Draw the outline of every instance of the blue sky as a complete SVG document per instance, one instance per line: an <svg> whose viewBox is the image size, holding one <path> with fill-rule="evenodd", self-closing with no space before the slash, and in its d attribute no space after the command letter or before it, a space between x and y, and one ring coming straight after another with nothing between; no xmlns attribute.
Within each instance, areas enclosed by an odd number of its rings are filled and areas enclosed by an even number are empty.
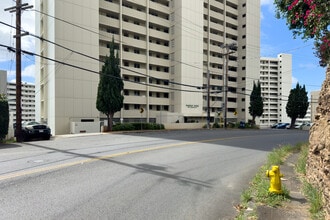
<svg viewBox="0 0 330 220"><path fill-rule="evenodd" d="M261 0L261 33L260 46L261 52L260 56L265 57L276 57L280 53L287 53L292 54L292 65L293 87L298 82L302 85L306 86L307 91L313 91L320 90L324 79L325 79L325 68L318 67L318 59L314 56L313 41L305 41L298 37L294 39L291 31L287 27L284 20L275 19L275 9L273 4L273 0ZM0 48L0 69L8 70L8 81L15 81L15 54L8 52L5 48ZM35 74L34 58L30 56L23 56L22 77L22 81L34 83L34 72ZM13 0L0 0L0 20L6 23L14 25L15 23L15 19L14 15L4 11L3 9L14 5ZM14 34L12 29L4 26L0 24L0 43L13 46L14 41L11 36ZM22 16L22 25L23 29L34 33L34 12L25 12ZM23 49L30 51L34 51L35 45L34 38L25 35L22 40ZM34 0L23 0L24 4L26 2L34 6Z"/></svg>
<svg viewBox="0 0 330 220"><path fill-rule="evenodd" d="M305 85L307 91L316 91L321 89L321 86L325 78L325 68L319 67L318 60L314 55L313 47L315 47L312 40L307 41L303 40L298 36L295 40L292 33L286 25L286 21L275 17L275 8L272 0L261 0L261 40L260 38L261 54L262 57L277 57L277 54L284 53L292 54L292 69L293 85L294 87L298 81L300 85Z"/></svg>

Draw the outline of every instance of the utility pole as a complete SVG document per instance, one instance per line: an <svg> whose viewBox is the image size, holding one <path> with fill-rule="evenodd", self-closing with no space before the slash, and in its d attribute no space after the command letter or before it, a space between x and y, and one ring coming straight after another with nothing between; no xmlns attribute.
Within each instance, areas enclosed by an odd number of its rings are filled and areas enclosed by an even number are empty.
<svg viewBox="0 0 330 220"><path fill-rule="evenodd" d="M224 128L227 128L227 115L228 95L228 70L229 54L235 53L233 52L235 51L230 51L230 49L234 49L236 48L236 44L234 43L230 44L225 44L221 46L222 48L226 49L226 52L223 54L225 58L225 61L222 63L225 65L224 72L224 77L223 81L224 89Z"/></svg>
<svg viewBox="0 0 330 220"><path fill-rule="evenodd" d="M30 7L27 2L23 4L22 5L21 0L16 0L16 6L5 9L5 11L9 11L11 13L16 12L16 33L14 37L15 39L16 37L16 127L15 132L16 140L17 142L21 142L23 141L22 132L22 118L21 111L22 113L21 104L21 52L21 36L24 36L24 34L21 34L21 14L22 10L28 9L34 7L31 5Z"/></svg>
<svg viewBox="0 0 330 220"><path fill-rule="evenodd" d="M207 129L210 129L210 72L208 69L207 74Z"/></svg>

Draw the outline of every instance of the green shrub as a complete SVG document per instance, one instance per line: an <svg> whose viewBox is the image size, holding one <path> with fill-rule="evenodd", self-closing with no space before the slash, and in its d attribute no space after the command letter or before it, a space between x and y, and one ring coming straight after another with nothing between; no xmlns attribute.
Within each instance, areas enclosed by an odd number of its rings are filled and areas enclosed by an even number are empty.
<svg viewBox="0 0 330 220"><path fill-rule="evenodd" d="M124 131L135 130L135 128L132 124L128 123L123 123L121 124L117 124L113 126L113 131Z"/></svg>
<svg viewBox="0 0 330 220"><path fill-rule="evenodd" d="M0 141L4 139L8 133L9 119L9 107L7 97L6 99L5 95L0 94Z"/></svg>
<svg viewBox="0 0 330 220"><path fill-rule="evenodd" d="M140 130L160 130L165 129L164 125L163 124L149 123L123 123L121 124L117 124L113 126L113 131L123 131Z"/></svg>

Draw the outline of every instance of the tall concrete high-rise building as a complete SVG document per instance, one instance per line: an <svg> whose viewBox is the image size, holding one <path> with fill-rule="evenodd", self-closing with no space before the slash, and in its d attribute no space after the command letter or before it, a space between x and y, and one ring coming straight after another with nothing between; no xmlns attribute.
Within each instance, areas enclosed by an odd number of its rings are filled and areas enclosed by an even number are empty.
<svg viewBox="0 0 330 220"><path fill-rule="evenodd" d="M0 70L0 94L6 94L7 88L7 71L3 70Z"/></svg>
<svg viewBox="0 0 330 220"><path fill-rule="evenodd" d="M316 110L319 104L320 91L312 91L310 94L311 98L310 98L311 114L311 122L314 122L316 114L317 114L317 111Z"/></svg>
<svg viewBox="0 0 330 220"><path fill-rule="evenodd" d="M113 38L119 53L122 77L124 81L124 105L121 111L115 114L115 120L128 121L144 120L154 122L161 114L163 122L182 122L205 121L209 106L211 121L223 108L225 102L224 95L228 95L227 108L227 117L229 121L246 120L250 117L248 111L248 95L245 91L252 89L253 79L259 79L260 35L260 1L234 0L146 0L133 1L129 0L101 0L97 1L83 0L36 0L36 34L50 41L37 41L37 50L43 57L36 59L36 65L39 72L36 82L38 101L37 114L42 121L46 121L55 134L70 133L70 122L86 120L97 121L104 117L96 109L97 86L102 63L79 54L74 51L102 60L109 54L109 44ZM209 77L210 101L208 105L208 76ZM146 109L141 116L140 107ZM58 45L64 46L72 50L64 49Z"/></svg>
<svg viewBox="0 0 330 220"><path fill-rule="evenodd" d="M30 83L22 83L21 86L21 92L22 90L21 99L21 104L22 108L21 109L22 121L35 121L35 85ZM16 123L16 83L14 82L7 82L7 71L1 70L0 71L0 94L5 94L7 98L9 107L9 111L10 113L13 117L11 120Z"/></svg>
<svg viewBox="0 0 330 220"><path fill-rule="evenodd" d="M286 109L289 94L292 87L292 54L280 54L275 58L262 57L260 60L260 81L262 92L262 96L264 100L264 110L263 114L260 118L260 127L268 127L275 123L281 122L290 123L291 119L287 116Z"/></svg>

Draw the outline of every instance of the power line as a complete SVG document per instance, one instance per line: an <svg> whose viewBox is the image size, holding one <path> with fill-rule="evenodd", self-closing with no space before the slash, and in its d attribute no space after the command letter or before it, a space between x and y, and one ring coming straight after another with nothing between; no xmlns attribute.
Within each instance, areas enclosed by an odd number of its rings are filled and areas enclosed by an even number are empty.
<svg viewBox="0 0 330 220"><path fill-rule="evenodd" d="M88 58L96 61L104 63L105 62L99 59L85 54L75 50L73 50L69 48L59 44L51 41L44 38L31 33L28 34L42 41L45 41L59 47L77 54ZM158 78L151 76L147 76L149 75L141 73L137 71L136 71L120 66L121 69L132 72L137 74L142 75L149 78L163 81L167 83L183 86L187 87L196 88L198 89L202 86L198 86L180 83L168 80L166 80ZM0 23L9 27L14 28L16 28L10 25L0 21Z"/></svg>
<svg viewBox="0 0 330 220"><path fill-rule="evenodd" d="M23 50L21 50L21 52L32 56L36 56L64 65L74 68L82 70L88 72L94 73L100 75L105 75L97 71L92 70L82 67L67 63L54 59L39 55L35 53ZM157 85L149 84L141 82L133 81L126 79L118 78L120 77L108 76L110 77L118 79L122 79L124 81L143 85L153 87L165 89L170 90L188 92L193 92L200 93L201 91L186 90L182 89L177 89L168 87L158 86ZM0 47L5 47L9 50L13 52L15 51L15 48L12 47L7 45L0 44ZM197 88L196 86L196 89L203 88L201 87Z"/></svg>

